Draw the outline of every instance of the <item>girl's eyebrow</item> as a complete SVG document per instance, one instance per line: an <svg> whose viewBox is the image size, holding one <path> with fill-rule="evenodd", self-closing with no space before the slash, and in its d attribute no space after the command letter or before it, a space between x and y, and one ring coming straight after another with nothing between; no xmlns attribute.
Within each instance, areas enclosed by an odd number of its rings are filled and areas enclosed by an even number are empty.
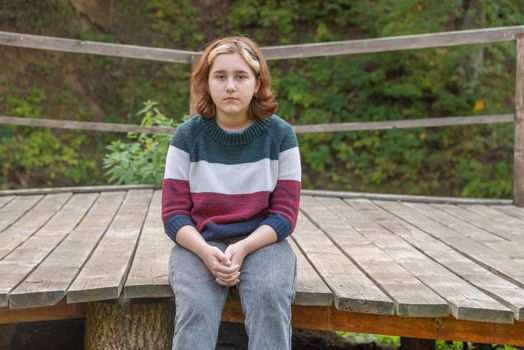
<svg viewBox="0 0 524 350"><path fill-rule="evenodd" d="M246 73L246 74L249 72L242 70L235 70L234 73ZM224 70L217 70L212 73L225 73L228 71Z"/></svg>

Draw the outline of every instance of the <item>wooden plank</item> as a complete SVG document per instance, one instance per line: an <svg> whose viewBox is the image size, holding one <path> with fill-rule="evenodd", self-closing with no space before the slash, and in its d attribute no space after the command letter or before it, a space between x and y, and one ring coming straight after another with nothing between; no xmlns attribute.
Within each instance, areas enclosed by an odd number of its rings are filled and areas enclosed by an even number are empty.
<svg viewBox="0 0 524 350"><path fill-rule="evenodd" d="M107 132L126 133L131 132L140 133L163 134L172 135L177 128L157 127L149 127L137 125L112 123L94 122L53 119L39 118L26 118L7 116L0 116L0 124L28 126L35 127L45 127L63 129L75 130L96 131Z"/></svg>
<svg viewBox="0 0 524 350"><path fill-rule="evenodd" d="M155 191L142 231L135 256L124 287L124 297L128 299L139 298L174 297L168 281L168 266L169 256L174 242L165 234L160 215L161 197L161 191ZM333 301L333 294L309 264L293 241L288 240L295 252L298 264L296 292L294 303L304 305L331 305Z"/></svg>
<svg viewBox="0 0 524 350"><path fill-rule="evenodd" d="M0 262L0 297L0 307L8 305L8 294L60 243L67 234L71 232L82 219L98 195L99 194L79 194L73 196L61 210L36 233Z"/></svg>
<svg viewBox="0 0 524 350"><path fill-rule="evenodd" d="M520 321L524 321L524 289L513 284L501 277L480 266L453 249L431 236L391 214L381 209L377 206L375 215L380 218L380 225L393 232L434 260L481 290L513 311L515 319ZM368 214L371 210L365 212Z"/></svg>
<svg viewBox="0 0 524 350"><path fill-rule="evenodd" d="M32 207L38 203L43 197L42 195L36 195L28 197L30 196L18 197L11 201L6 205L0 209L0 233L15 222L27 212Z"/></svg>
<svg viewBox="0 0 524 350"><path fill-rule="evenodd" d="M126 193L125 191L101 193L94 205L85 216L82 221L31 274L9 295L9 304L10 308L33 307L55 305L65 297L67 289L72 282L108 227L121 204Z"/></svg>
<svg viewBox="0 0 524 350"><path fill-rule="evenodd" d="M345 198L362 198L395 201L402 201L432 203L476 204L503 205L508 205L512 203L512 200L500 199L471 198L449 197L422 196L394 194L382 194L359 192L337 191L315 190L302 189L300 193L304 196L328 197Z"/></svg>
<svg viewBox="0 0 524 350"><path fill-rule="evenodd" d="M508 257L502 256L490 248L472 240L462 236L442 225L429 219L409 208L400 204L393 204L386 202L381 202L375 201L379 206L437 239L466 256L478 264L491 271L503 276L515 284L524 287L524 270L518 266Z"/></svg>
<svg viewBox="0 0 524 350"><path fill-rule="evenodd" d="M302 306L294 305L292 311L293 315L292 326L298 328L329 330L364 333L393 335L431 339L442 339L501 344L524 345L524 322L516 322L512 324L503 324L488 322L481 322L462 320L458 320L452 317L438 318L420 318L379 315L337 310L335 307ZM236 301L228 301L222 316L222 321L242 323L244 319L240 303Z"/></svg>
<svg viewBox="0 0 524 350"><path fill-rule="evenodd" d="M463 206L461 207L480 216L485 218L491 222L494 222L500 227L498 232L506 238L510 240L522 240L524 243L524 223L523 221L489 207L485 205L476 205L472 206Z"/></svg>
<svg viewBox="0 0 524 350"><path fill-rule="evenodd" d="M172 240L165 234L161 216L161 201L162 191L156 190L152 198L151 205L148 211L137 248L124 288L124 298L144 298L167 297L173 297L173 293L169 284L168 279L169 259L171 250L174 244Z"/></svg>
<svg viewBox="0 0 524 350"><path fill-rule="evenodd" d="M515 119L514 123L515 127L514 150L514 183L513 188L515 204L520 207L524 207L524 36L520 35L516 41L517 50L516 57L516 76L515 99Z"/></svg>
<svg viewBox="0 0 524 350"><path fill-rule="evenodd" d="M0 325L5 324L23 323L28 322L47 321L71 319L85 318L86 314L86 304L67 304L64 299L63 301L53 306L39 307L28 309L20 309L0 308Z"/></svg>
<svg viewBox="0 0 524 350"><path fill-rule="evenodd" d="M351 222L353 227L371 240L408 271L447 301L452 315L458 319L502 323L513 323L513 312L501 304L457 276L430 258L390 231L379 225L384 221L391 219L381 211L377 211L375 207L369 200L346 200L353 210L344 211L344 216ZM397 203L384 201L379 203L390 209L401 205Z"/></svg>
<svg viewBox="0 0 524 350"><path fill-rule="evenodd" d="M17 197L10 195L12 196L0 196L0 208L1 208L5 205Z"/></svg>
<svg viewBox="0 0 524 350"><path fill-rule="evenodd" d="M514 217L524 222L524 208L522 208L512 205L491 205L490 207L506 214Z"/></svg>
<svg viewBox="0 0 524 350"><path fill-rule="evenodd" d="M514 121L514 116L511 114L506 114L502 115L468 116L459 116L434 118L395 120L386 121L364 122L337 123L325 124L301 125L294 125L293 127L296 133L342 132L354 131L377 130L405 129L414 128L424 128L448 126L458 126L503 123L509 123Z"/></svg>
<svg viewBox="0 0 524 350"><path fill-rule="evenodd" d="M134 254L141 229L151 201L153 190L130 190L125 200L110 227L85 265L67 292L67 302L72 303L101 300L114 299L119 297Z"/></svg>
<svg viewBox="0 0 524 350"><path fill-rule="evenodd" d="M267 59L282 59L342 55L383 52L438 47L447 47L460 45L479 44L515 40L518 34L524 33L524 26L509 26L506 27L469 30L413 35L400 36L381 38L357 40L338 41L323 43L292 45L265 47L261 48L264 55Z"/></svg>
<svg viewBox="0 0 524 350"><path fill-rule="evenodd" d="M502 255L511 258L524 258L524 252L520 246L514 242L509 241L484 230L436 208L422 203L404 203L402 204L418 212L419 212L429 219L437 222L447 227L463 237L474 240L488 247Z"/></svg>
<svg viewBox="0 0 524 350"><path fill-rule="evenodd" d="M293 127L296 133L343 132L353 131L376 130L405 129L427 127L457 126L502 123L513 122L514 118L513 114L506 114L504 115L468 116L418 119L386 121L342 123L302 125L294 125ZM176 128L159 127L150 127L127 124L108 123L98 122L89 122L43 118L25 118L6 116L0 116L0 124L29 126L34 127L45 127L63 129L92 131L125 133L130 132L154 134L166 134L171 135L175 132Z"/></svg>
<svg viewBox="0 0 524 350"><path fill-rule="evenodd" d="M349 222L343 215L346 210L352 209L340 199L330 198L315 198L309 197L301 201L301 206L308 216L318 224L322 229L350 259L364 271L368 277L372 279L395 303L396 314L401 316L422 317L440 317L448 315L448 306L445 300L440 297L398 264L389 256L368 239L352 228Z"/></svg>
<svg viewBox="0 0 524 350"><path fill-rule="evenodd" d="M168 62L180 62L185 63L189 62L194 52L190 51L158 48L132 45L117 44L51 37L36 35L24 34L0 31L0 45L37 49L77 53L129 58Z"/></svg>
<svg viewBox="0 0 524 350"><path fill-rule="evenodd" d="M471 224L488 231L495 235L507 240L520 239L519 228L520 225L512 225L502 221L496 221L492 218L477 214L458 205L436 204L432 204L432 206Z"/></svg>
<svg viewBox="0 0 524 350"><path fill-rule="evenodd" d="M297 268L296 291L293 304L298 305L305 305L328 306L333 304L334 299L334 295L300 250L293 239L288 239L289 243L291 246L297 257Z"/></svg>
<svg viewBox="0 0 524 350"><path fill-rule="evenodd" d="M368 279L360 269L350 260L306 217L300 212L296 229L292 236L300 249L318 272L335 295L335 306L341 310L347 310L366 313L387 314L394 314L394 304L372 281Z"/></svg>
<svg viewBox="0 0 524 350"><path fill-rule="evenodd" d="M60 194L51 194L46 196L27 212L16 222L0 234L0 260L2 259L32 235L58 212L62 207L71 197L73 193L62 193Z"/></svg>
<svg viewBox="0 0 524 350"><path fill-rule="evenodd" d="M28 189L10 190L6 190L0 191L0 196L5 195L27 195L46 194L55 193L70 192L79 193L100 192L121 191L135 189L147 189L160 188L159 186L134 184L132 185L113 185L91 186L63 187L41 188Z"/></svg>

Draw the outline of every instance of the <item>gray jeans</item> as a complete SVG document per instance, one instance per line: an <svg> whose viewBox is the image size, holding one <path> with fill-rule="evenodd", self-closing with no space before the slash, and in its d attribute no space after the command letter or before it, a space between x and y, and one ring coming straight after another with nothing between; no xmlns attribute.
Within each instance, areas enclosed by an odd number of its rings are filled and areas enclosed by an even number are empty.
<svg viewBox="0 0 524 350"><path fill-rule="evenodd" d="M249 340L249 350L291 350L291 304L295 294L296 268L296 256L286 239L259 249L246 257L241 267L240 282L235 286L238 290L243 311L246 317L245 325ZM173 342L173 350L200 350L215 349L217 341L222 311L228 295L228 287L219 286L201 259L190 251L176 244L172 249L169 264L169 281L175 295L176 308L175 327ZM227 244L219 241L209 241L208 243L225 251Z"/></svg>

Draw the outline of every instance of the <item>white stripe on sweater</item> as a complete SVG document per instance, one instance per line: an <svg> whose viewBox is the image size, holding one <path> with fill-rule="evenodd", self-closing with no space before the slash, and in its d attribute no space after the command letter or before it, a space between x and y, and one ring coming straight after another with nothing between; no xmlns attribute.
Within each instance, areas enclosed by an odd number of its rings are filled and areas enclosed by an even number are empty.
<svg viewBox="0 0 524 350"><path fill-rule="evenodd" d="M189 154L171 145L166 162L165 178L190 181L190 191L194 193L211 192L225 194L245 194L263 191L273 191L277 180L288 180L301 181L300 157L298 147L292 148L280 153L278 160L263 159L259 161L239 164L230 164L212 163L205 161L189 162Z"/></svg>

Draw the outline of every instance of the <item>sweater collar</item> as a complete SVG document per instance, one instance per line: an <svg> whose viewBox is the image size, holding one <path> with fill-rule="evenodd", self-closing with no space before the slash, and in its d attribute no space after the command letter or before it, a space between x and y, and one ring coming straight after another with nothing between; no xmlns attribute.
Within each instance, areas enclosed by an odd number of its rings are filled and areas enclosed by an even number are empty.
<svg viewBox="0 0 524 350"><path fill-rule="evenodd" d="M228 146L239 146L250 143L267 130L267 120L263 120L257 117L252 124L240 133L229 133L222 129L217 123L215 118L207 118L201 117L204 129L209 136L219 143Z"/></svg>

